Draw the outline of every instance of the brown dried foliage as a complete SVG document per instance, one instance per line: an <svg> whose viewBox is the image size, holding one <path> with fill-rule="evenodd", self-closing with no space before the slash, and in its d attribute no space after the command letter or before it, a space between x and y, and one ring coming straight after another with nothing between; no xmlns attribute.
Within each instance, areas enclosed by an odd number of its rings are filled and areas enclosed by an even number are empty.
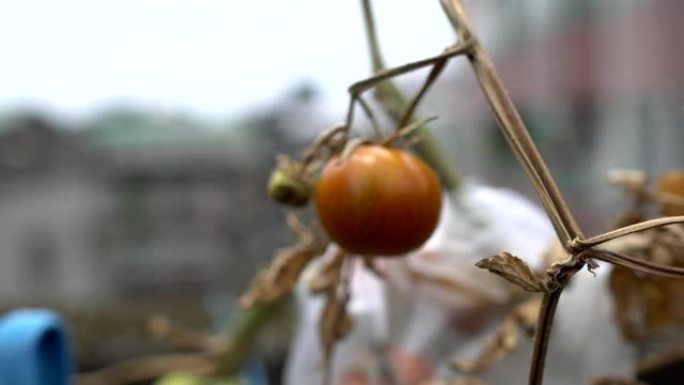
<svg viewBox="0 0 684 385"><path fill-rule="evenodd" d="M615 318L625 339L637 343L653 335L684 324L684 303L681 299L684 294L684 280L644 274L625 267L616 266L610 274L610 287L615 303ZM684 267L684 225L671 225L650 230L614 241L609 244L610 249L631 255L641 260L668 266ZM684 193L684 172L671 171L660 176L655 191L650 191L646 177L638 178L640 183L629 183L635 178L616 178L615 182L632 198L632 205L627 212L633 215L626 215L619 219L619 226L629 225L644 218L643 210L648 204L657 206L662 213L676 215L683 211L676 198L682 199L679 194L662 200L663 189L669 193Z"/></svg>
<svg viewBox="0 0 684 385"><path fill-rule="evenodd" d="M295 245L278 250L271 265L266 269L261 271L254 279L248 291L241 297L240 302L243 307L251 307L258 303L275 301L287 294L292 290L305 267L315 258L323 253L328 242L319 236L314 235L312 231L301 224L294 214L288 214L288 223L296 234L298 239Z"/></svg>
<svg viewBox="0 0 684 385"><path fill-rule="evenodd" d="M513 284L527 291L534 292L547 292L548 288L545 279L528 266L523 260L506 252L503 252L498 255L480 260L475 266L482 268L502 277Z"/></svg>

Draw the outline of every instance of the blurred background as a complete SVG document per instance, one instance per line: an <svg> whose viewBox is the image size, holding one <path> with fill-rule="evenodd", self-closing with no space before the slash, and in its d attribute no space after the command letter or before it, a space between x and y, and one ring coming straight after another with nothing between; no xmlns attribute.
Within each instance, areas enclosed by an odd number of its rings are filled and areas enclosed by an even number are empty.
<svg viewBox="0 0 684 385"><path fill-rule="evenodd" d="M318 132L342 120L347 104L346 86L370 73L359 2L299 0L254 2L143 0L92 1L78 0L27 0L0 4L0 308L41 304L62 309L73 326L81 368L93 368L127 356L165 349L146 337L145 320L153 313L164 314L191 328L207 328L230 316L232 299L241 292L257 268L269 262L274 250L292 239L283 222L284 212L266 197L265 186L276 153L295 154ZM596 232L611 222L623 202L620 193L605 182L607 169L633 168L652 173L684 166L684 2L677 0L472 0L466 2L483 41L550 168L584 228ZM453 61L419 108L420 115L440 117L431 127L461 174L498 186L508 186L533 197L531 189L499 131L464 58ZM455 40L438 2L376 0L375 5L381 44L390 67L437 53ZM396 80L407 93L416 91L427 72L419 71ZM283 337L277 355L289 341Z"/></svg>

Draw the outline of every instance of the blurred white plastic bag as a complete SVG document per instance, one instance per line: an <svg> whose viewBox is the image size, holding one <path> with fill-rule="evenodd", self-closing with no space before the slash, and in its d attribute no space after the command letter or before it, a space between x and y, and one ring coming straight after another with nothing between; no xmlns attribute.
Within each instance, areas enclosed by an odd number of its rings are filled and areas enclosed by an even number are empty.
<svg viewBox="0 0 684 385"><path fill-rule="evenodd" d="M506 251L522 258L534 268L542 267L544 253L554 237L553 229L545 213L522 196L508 189L494 188L470 182L464 185L459 193L453 197L447 196L438 228L425 245L409 256L405 262L388 261L390 276L389 286L401 290L403 300L412 302L411 308L401 317L409 320L395 339L400 350L413 355L422 356L437 365L448 357L453 351L461 349L471 341L478 341L490 322L495 320L508 300L510 285L499 277L476 267L475 263L481 259ZM481 348L478 343L470 350Z"/></svg>
<svg viewBox="0 0 684 385"><path fill-rule="evenodd" d="M446 198L438 228L430 239L420 249L403 259L388 259L379 261L380 267L389 276L385 283L359 265L355 266L352 290L351 312L356 322L350 336L336 347L334 358L334 377L338 385L345 373L361 373L356 381L360 384L364 373L369 384L379 384L377 373L385 363L378 356L375 347L394 343L392 355L402 368L416 368L413 374L404 369L404 380L429 376L430 367L441 366L443 370L453 357L471 357L480 350L489 330L485 324L484 329L475 333L454 320L470 317L472 321L484 323L487 318L477 311L491 311L481 305L484 298L494 304L507 302L509 286L499 277L475 267L477 260L506 251L518 256L534 267L542 267L544 253L555 236L552 227L543 211L513 191L467 183L456 196ZM620 338L612 323L610 298L604 286L607 271L599 271L598 279L581 273L562 297L548 359L547 381L554 384L585 384L593 376L601 374L627 375L631 366L632 351ZM286 372L286 385L319 385L322 379L320 346L317 327L322 301L307 294L302 286L297 291L301 320ZM521 337L521 346L512 356L498 363L482 377L491 385L526 383L532 345Z"/></svg>
<svg viewBox="0 0 684 385"><path fill-rule="evenodd" d="M418 289L421 293L443 300L446 304L454 307L469 306L483 297L495 302L502 302L507 299L509 292L509 285L504 281L490 273L475 267L475 263L481 259L506 251L518 256L535 268L542 266L543 254L554 236L552 227L545 213L531 203L525 198L507 189L494 188L474 183L466 183L454 197L446 195L439 225L432 237L417 251L409 255L405 266L397 266L398 269L407 268L418 275L442 278L446 281L456 282L465 289L462 296L452 290L442 293L439 289L445 285L436 286L430 282L398 280L392 283L397 285L408 284L411 291Z"/></svg>

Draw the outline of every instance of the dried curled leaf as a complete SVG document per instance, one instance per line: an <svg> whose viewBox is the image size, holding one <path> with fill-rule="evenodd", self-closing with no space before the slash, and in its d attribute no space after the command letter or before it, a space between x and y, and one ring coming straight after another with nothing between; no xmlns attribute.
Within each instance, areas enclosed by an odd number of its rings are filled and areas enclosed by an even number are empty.
<svg viewBox="0 0 684 385"><path fill-rule="evenodd" d="M616 321L620 327L623 337L632 342L637 342L647 338L652 333L659 333L671 326L684 324L684 307L680 306L681 302L681 294L684 290L684 281L675 278L657 277L646 275L626 267L617 266L610 272L610 288L615 304L614 309ZM657 228L616 239L606 244L606 249L623 253L648 262L677 267L684 267L684 225L671 225L661 228Z"/></svg>
<svg viewBox="0 0 684 385"><path fill-rule="evenodd" d="M316 274L309 284L310 291L315 294L325 293L335 288L339 284L340 276L340 272L347 253L340 249L330 256L330 258L323 260L321 265Z"/></svg>
<svg viewBox="0 0 684 385"><path fill-rule="evenodd" d="M392 135L386 139L382 142L386 145L403 140L406 142L410 142L414 139L417 139L417 137L413 136L414 132L421 127L423 127L429 123L438 119L437 117L432 117L421 120L413 122L408 125L401 128Z"/></svg>
<svg viewBox="0 0 684 385"><path fill-rule="evenodd" d="M316 257L322 254L328 241L317 237L297 220L293 213L288 218L288 223L298 236L298 242L292 246L278 250L274 259L270 266L256 275L248 291L240 298L240 304L244 307L251 307L259 303L270 302L278 299L290 292L295 285L300 275L308 263Z"/></svg>
<svg viewBox="0 0 684 385"><path fill-rule="evenodd" d="M671 216L684 215L684 171L680 170L673 170L659 175L656 185L656 199L660 205L660 210L663 215Z"/></svg>
<svg viewBox="0 0 684 385"><path fill-rule="evenodd" d="M473 360L457 360L452 363L455 369L467 373L480 373L488 369L495 363L506 357L517 348L519 339L519 328L524 328L530 336L533 332L540 307L540 300L535 298L521 304L517 306L509 313L501 324L492 335L487 340L483 349L477 358Z"/></svg>
<svg viewBox="0 0 684 385"><path fill-rule="evenodd" d="M326 303L319 321L319 331L322 343L327 357L332 349L334 343L346 336L353 326L353 322L346 310L346 306L347 300L339 296L331 290L328 294Z"/></svg>
<svg viewBox="0 0 684 385"><path fill-rule="evenodd" d="M534 292L547 292L548 288L544 279L528 266L523 260L506 252L503 252L495 256L481 260L476 265L477 267L488 270L493 273L498 275L517 286L527 291Z"/></svg>
<svg viewBox="0 0 684 385"><path fill-rule="evenodd" d="M353 321L347 310L347 304L349 299L348 282L344 281L350 277L343 277L343 270L344 264L342 262L327 264L330 283L325 292L326 302L323 310L319 319L319 334L323 348L323 364L325 372L325 378L330 378L331 373L331 369L330 365L332 353L335 343L345 337L349 332L353 325ZM341 251L335 254L334 262L344 259L345 253Z"/></svg>

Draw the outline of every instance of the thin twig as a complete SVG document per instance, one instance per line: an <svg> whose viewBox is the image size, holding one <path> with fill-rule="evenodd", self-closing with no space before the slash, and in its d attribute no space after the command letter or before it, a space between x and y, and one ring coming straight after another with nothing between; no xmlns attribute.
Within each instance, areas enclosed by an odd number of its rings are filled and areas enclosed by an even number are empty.
<svg viewBox="0 0 684 385"><path fill-rule="evenodd" d="M543 297L540 312L537 321L533 351L529 374L529 384L542 384L548 345L554 318L563 288L561 286L559 289L550 293L545 293Z"/></svg>
<svg viewBox="0 0 684 385"><path fill-rule="evenodd" d="M525 170L551 221L561 243L566 250L572 253L572 260L567 264L560 267L568 269L556 276L557 289L544 295L541 312L539 314L529 375L529 385L542 385L546 356L551 328L560 296L565 285L569 280L585 263L578 257L582 250L572 249L570 244L572 240L584 239L582 233L556 185L542 158L496 72L491 61L477 39L464 6L461 0L440 0L448 18L461 41L468 41L472 46L468 57L475 74L505 137L516 156Z"/></svg>
<svg viewBox="0 0 684 385"><path fill-rule="evenodd" d="M349 86L348 90L351 95L357 95L371 88L380 82L427 66L434 65L442 60L451 58L459 55L468 54L472 48L470 44L466 41L447 49L441 54L392 68L378 71L375 75L356 82Z"/></svg>
<svg viewBox="0 0 684 385"><path fill-rule="evenodd" d="M557 308L562 292L567 284L574 274L581 270L584 265L583 258L584 253L580 253L577 259L568 263L552 265L547 272L547 286L557 288L554 290L544 294L536 325L532 356L530 367L528 383L531 385L540 385L543 381L545 362L553 324Z"/></svg>
<svg viewBox="0 0 684 385"><path fill-rule="evenodd" d="M633 270L669 278L684 278L684 268L654 263L637 258L635 258L623 253L601 248L593 248L591 256L592 258L628 268Z"/></svg>
<svg viewBox="0 0 684 385"><path fill-rule="evenodd" d="M649 220L630 225L595 236L585 239L579 239L572 242L573 247L586 248L596 246L627 235L651 229L668 225L684 223L684 216L672 216Z"/></svg>
<svg viewBox="0 0 684 385"><path fill-rule="evenodd" d="M401 120L402 111L406 109L407 103L403 95L394 83L386 79L424 66L433 65L438 62L468 52L470 47L466 40L459 41L459 45L450 48L440 55L390 70L383 71L384 65L378 42L374 18L372 13L371 0L362 0L362 6L365 28L368 40L373 69L375 76L350 86L349 91L352 96L358 95L365 90L377 85L376 97L382 107L395 122ZM446 191L455 191L461 186L459 174L453 165L441 150L439 145L425 126L420 126L413 135L418 139L415 148L418 153L437 173Z"/></svg>
<svg viewBox="0 0 684 385"><path fill-rule="evenodd" d="M498 76L490 59L481 46L474 33L468 16L461 0L440 0L455 31L472 44L472 49L468 57L481 87L487 98L503 133L525 170L551 219L555 229L563 245L568 249L567 244L574 239L583 239L582 233L556 185L509 96Z"/></svg>
<svg viewBox="0 0 684 385"><path fill-rule="evenodd" d="M355 107L355 104L357 100L356 97L352 97L349 101L347 112L344 125L345 129L344 134L345 132L345 138L348 138L349 134L350 129L351 130L353 123Z"/></svg>
<svg viewBox="0 0 684 385"><path fill-rule="evenodd" d="M407 125L411 119L416 108L433 83L439 76L443 70L447 62L447 58L437 62L433 67L418 93L414 97L404 111L396 127L397 131Z"/></svg>
<svg viewBox="0 0 684 385"><path fill-rule="evenodd" d="M374 114L372 109L368 103L361 94L357 98L359 104L368 118L375 132L377 140L383 140L384 136L383 131L376 118Z"/></svg>
<svg viewBox="0 0 684 385"><path fill-rule="evenodd" d="M310 164L316 159L320 152L321 147L331 144L330 143L334 138L334 137L341 133L345 133L345 136L348 129L348 125L344 124L340 124L331 128L324 132L310 145L304 150L303 155L302 162L305 166Z"/></svg>

